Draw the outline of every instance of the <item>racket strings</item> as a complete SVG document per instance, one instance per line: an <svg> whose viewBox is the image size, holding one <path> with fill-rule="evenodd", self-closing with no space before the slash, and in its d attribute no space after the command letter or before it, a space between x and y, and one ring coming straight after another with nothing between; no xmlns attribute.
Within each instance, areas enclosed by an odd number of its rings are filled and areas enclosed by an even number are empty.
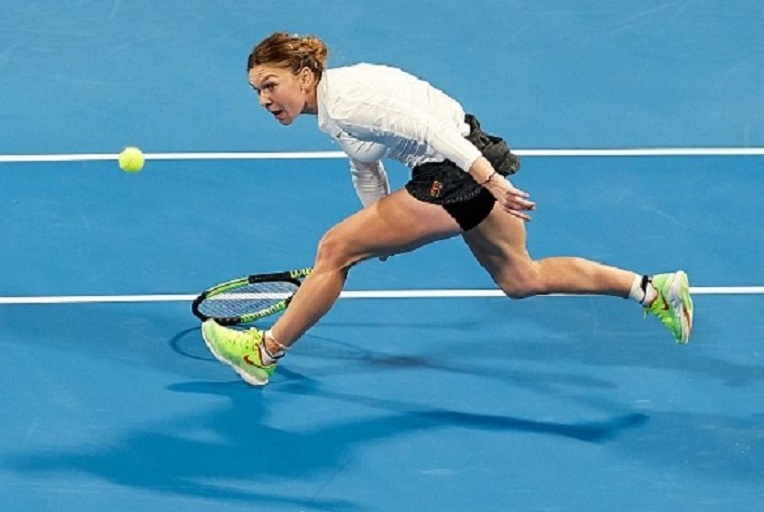
<svg viewBox="0 0 764 512"><path fill-rule="evenodd" d="M199 305L199 311L207 316L215 318L230 317L235 317L263 310L287 299L296 291L297 287L294 283L281 281L274 282L261 282L249 284L239 288L207 297Z"/></svg>

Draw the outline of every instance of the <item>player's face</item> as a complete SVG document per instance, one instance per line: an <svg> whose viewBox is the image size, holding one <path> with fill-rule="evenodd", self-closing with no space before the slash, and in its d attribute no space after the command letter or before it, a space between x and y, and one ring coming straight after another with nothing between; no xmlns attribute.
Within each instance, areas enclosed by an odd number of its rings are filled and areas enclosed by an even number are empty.
<svg viewBox="0 0 764 512"><path fill-rule="evenodd" d="M287 69L265 65L257 65L249 71L249 80L250 84L258 94L260 105L273 115L277 121L283 125L289 125L305 109L306 101L306 93L300 82L300 78Z"/></svg>

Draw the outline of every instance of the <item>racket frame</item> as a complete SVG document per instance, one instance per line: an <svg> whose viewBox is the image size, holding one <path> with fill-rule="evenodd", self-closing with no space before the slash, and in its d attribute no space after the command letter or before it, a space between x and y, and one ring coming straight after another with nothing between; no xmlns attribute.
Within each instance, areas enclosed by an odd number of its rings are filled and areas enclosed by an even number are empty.
<svg viewBox="0 0 764 512"><path fill-rule="evenodd" d="M248 323L264 318L283 311L290 304L296 290L289 296L265 308L236 316L222 317L210 316L201 312L200 307L205 300L252 284L267 282L287 282L293 284L298 288L301 284L301 280L309 275L313 271L312 267L306 267L282 272L255 274L223 282L205 290L194 299L191 306L192 312L196 317L203 321L212 319L218 324L227 326Z"/></svg>

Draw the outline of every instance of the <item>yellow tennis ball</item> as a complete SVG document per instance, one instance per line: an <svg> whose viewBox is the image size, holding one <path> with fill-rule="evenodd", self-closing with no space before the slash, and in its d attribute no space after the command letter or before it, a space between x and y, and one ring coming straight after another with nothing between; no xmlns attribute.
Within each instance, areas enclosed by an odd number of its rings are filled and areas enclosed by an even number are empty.
<svg viewBox="0 0 764 512"><path fill-rule="evenodd" d="M136 147L126 147L119 155L119 166L123 171L132 173L140 171L143 167L145 160L145 158L141 150Z"/></svg>

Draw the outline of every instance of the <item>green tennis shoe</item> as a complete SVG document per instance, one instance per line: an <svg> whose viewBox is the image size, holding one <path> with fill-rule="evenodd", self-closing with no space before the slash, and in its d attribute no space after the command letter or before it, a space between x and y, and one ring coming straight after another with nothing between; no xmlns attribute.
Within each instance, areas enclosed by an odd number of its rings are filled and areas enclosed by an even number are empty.
<svg viewBox="0 0 764 512"><path fill-rule="evenodd" d="M678 271L674 273L659 274L652 277L651 281L658 294L657 298L645 308L645 312L657 316L673 335L678 344L688 344L693 324L693 302L690 294L688 276L684 271Z"/></svg>
<svg viewBox="0 0 764 512"><path fill-rule="evenodd" d="M245 331L237 330L221 326L213 320L208 320L203 323L201 328L202 336L208 348L218 360L232 367L241 378L251 385L260 386L266 385L276 368L276 363L267 365L263 362L261 351L263 350L264 332L256 329L250 329Z"/></svg>

